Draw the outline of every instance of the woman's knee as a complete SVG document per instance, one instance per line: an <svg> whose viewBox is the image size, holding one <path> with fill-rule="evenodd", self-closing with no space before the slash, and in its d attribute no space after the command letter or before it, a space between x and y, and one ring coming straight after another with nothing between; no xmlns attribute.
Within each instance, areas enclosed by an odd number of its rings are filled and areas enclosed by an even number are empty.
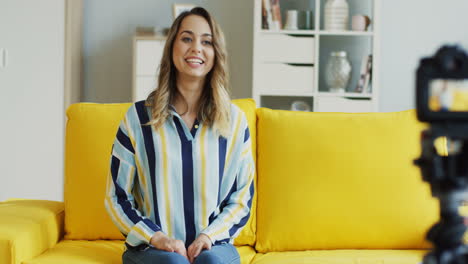
<svg viewBox="0 0 468 264"><path fill-rule="evenodd" d="M173 252L169 253L171 254L167 254L160 256L153 262L150 264L160 264L158 263L165 264L189 264L189 261L183 256L177 253Z"/></svg>
<svg viewBox="0 0 468 264"><path fill-rule="evenodd" d="M188 259L181 255L177 253L173 252L167 252L159 250L154 249L150 249L145 251L128 251L123 254L123 264L156 264L154 263L161 264L189 264Z"/></svg>
<svg viewBox="0 0 468 264"><path fill-rule="evenodd" d="M217 264L224 263L222 259L218 258L220 257L218 256L209 250L205 250L201 252L199 256L195 258L194 264Z"/></svg>

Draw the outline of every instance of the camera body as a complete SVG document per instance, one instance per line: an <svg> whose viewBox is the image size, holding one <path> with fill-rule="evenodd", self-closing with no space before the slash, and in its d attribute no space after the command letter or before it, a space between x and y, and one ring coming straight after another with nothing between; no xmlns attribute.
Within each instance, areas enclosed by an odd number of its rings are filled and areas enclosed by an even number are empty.
<svg viewBox="0 0 468 264"><path fill-rule="evenodd" d="M457 46L444 46L437 51L434 57L421 59L417 72L416 85L416 102L418 119L425 122L434 123L443 122L464 123L468 123L468 56L462 49Z"/></svg>
<svg viewBox="0 0 468 264"><path fill-rule="evenodd" d="M440 206L440 221L431 228L426 238L434 244L434 250L427 254L424 259L424 264L468 264L468 248L462 243L463 236L467 229L464 219L458 212L459 206L468 199L467 191L468 187L468 55L460 48L456 46L442 46L433 57L421 59L416 78L416 96L417 116L420 121L429 123L429 129L422 132L421 140L422 148L421 157L414 162L421 169L423 180L430 184L433 197L438 198ZM446 151L437 151L435 143L437 139L445 142Z"/></svg>

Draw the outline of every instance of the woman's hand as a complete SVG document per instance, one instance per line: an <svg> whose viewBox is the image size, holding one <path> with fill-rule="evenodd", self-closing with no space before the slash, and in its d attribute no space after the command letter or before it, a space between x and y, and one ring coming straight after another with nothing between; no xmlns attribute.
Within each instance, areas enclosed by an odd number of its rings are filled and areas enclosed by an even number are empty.
<svg viewBox="0 0 468 264"><path fill-rule="evenodd" d="M154 246L155 248L166 251L171 252L175 252L187 258L187 252L185 248L184 242L180 240L176 240L169 237L160 231L157 231L153 236L150 241L150 244Z"/></svg>
<svg viewBox="0 0 468 264"><path fill-rule="evenodd" d="M193 263L195 259L201 252L204 249L210 250L212 245L211 239L205 234L201 233L196 239L189 247L188 250L188 256L190 263Z"/></svg>

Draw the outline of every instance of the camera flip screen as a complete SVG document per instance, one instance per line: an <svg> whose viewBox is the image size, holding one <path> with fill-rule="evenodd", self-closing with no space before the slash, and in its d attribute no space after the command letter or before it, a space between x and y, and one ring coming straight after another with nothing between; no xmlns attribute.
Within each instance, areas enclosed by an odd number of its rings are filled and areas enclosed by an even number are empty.
<svg viewBox="0 0 468 264"><path fill-rule="evenodd" d="M434 56L421 59L417 72L416 81L416 104L418 119L424 122L455 125L468 127L468 56L463 49L457 46L443 46L438 50Z"/></svg>
<svg viewBox="0 0 468 264"><path fill-rule="evenodd" d="M428 101L429 110L433 112L468 112L468 79L462 79L458 80L450 79L434 79L429 82L429 96Z"/></svg>

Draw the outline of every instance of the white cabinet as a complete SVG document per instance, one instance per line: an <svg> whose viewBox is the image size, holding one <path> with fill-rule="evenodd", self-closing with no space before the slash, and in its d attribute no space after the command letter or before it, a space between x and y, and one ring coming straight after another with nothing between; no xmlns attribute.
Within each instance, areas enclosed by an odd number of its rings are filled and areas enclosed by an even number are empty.
<svg viewBox="0 0 468 264"><path fill-rule="evenodd" d="M314 111L317 112L372 112L372 104L370 100L363 99L359 99L347 98L335 96L318 96L315 100Z"/></svg>
<svg viewBox="0 0 468 264"><path fill-rule="evenodd" d="M264 90L260 90L261 93L267 95L286 95L293 94L312 95L313 92L312 88L314 85L314 66L298 66L285 63L262 63L262 67L257 73L259 87ZM280 76L282 78L274 78Z"/></svg>
<svg viewBox="0 0 468 264"><path fill-rule="evenodd" d="M134 39L134 52L133 77L132 100L135 101L145 100L151 91L152 91L156 88L157 84L159 67L165 43L165 38L161 37L145 36L136 36Z"/></svg>
<svg viewBox="0 0 468 264"><path fill-rule="evenodd" d="M314 63L315 59L315 47L314 49L315 39L310 37L294 36L283 34L261 34L258 38L258 44L261 48L258 55L260 62L264 63L273 62L299 63L308 64Z"/></svg>
<svg viewBox="0 0 468 264"><path fill-rule="evenodd" d="M314 19L314 28L306 30L262 29L262 2L272 0L254 0L254 26L253 79L253 96L259 106L280 109L290 109L292 102L298 100L305 101L310 107L312 111L329 112L372 112L378 110L378 99L379 89L378 85L379 57L379 13L381 0L348 0L349 8L349 27L351 27L351 16L356 15L368 15L372 21L368 31L352 31L351 29L343 31L327 31L324 27L324 12L326 0L279 0L283 23L286 19L286 10L292 9L301 11L312 10ZM352 67L351 79L344 93L330 93L325 80L325 69L331 53L337 51L346 51L348 59ZM363 58L372 55L372 72L369 91L355 92L360 76Z"/></svg>
<svg viewBox="0 0 468 264"><path fill-rule="evenodd" d="M62 200L63 194L64 147L64 129L65 123L64 98L65 0L43 0L39 1L21 0L0 0L0 11L0 97L0 116L2 146L0 150L0 201L9 198L23 198L57 200Z"/></svg>

